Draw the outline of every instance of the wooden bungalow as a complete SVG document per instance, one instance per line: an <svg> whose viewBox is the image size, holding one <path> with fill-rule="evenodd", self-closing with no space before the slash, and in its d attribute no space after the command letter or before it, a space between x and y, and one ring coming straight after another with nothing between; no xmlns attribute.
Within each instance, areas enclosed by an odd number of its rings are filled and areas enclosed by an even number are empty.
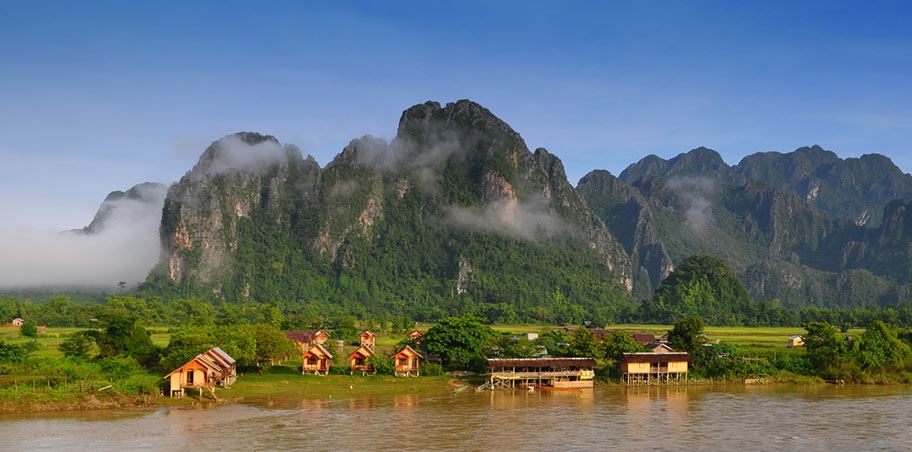
<svg viewBox="0 0 912 452"><path fill-rule="evenodd" d="M802 336L800 335L793 335L788 339L787 344L787 348L795 347L804 345L804 341Z"/></svg>
<svg viewBox="0 0 912 452"><path fill-rule="evenodd" d="M20 327L26 322L21 318L17 318L19 317L15 318L11 321L11 325L15 327Z"/></svg>
<svg viewBox="0 0 912 452"><path fill-rule="evenodd" d="M319 343L314 343L308 351L302 354L302 374L311 373L315 375L327 375L329 370L329 363L334 356Z"/></svg>
<svg viewBox="0 0 912 452"><path fill-rule="evenodd" d="M391 357L394 361L394 374L397 376L419 376L419 361L424 358L421 354L416 351L409 346L406 346L405 348Z"/></svg>
<svg viewBox="0 0 912 452"><path fill-rule="evenodd" d="M360 333L359 337L360 341L360 345L365 346L369 346L373 347L375 344L376 334L369 330L365 330Z"/></svg>
<svg viewBox="0 0 912 452"><path fill-rule="evenodd" d="M375 354L375 353L372 347L363 345L347 356L350 361L350 373L361 372L363 376L369 373L374 373L375 371L374 367L368 363L368 359Z"/></svg>
<svg viewBox="0 0 912 452"><path fill-rule="evenodd" d="M649 384L662 384L682 382L687 380L688 372L688 364L691 360L687 352L674 352L658 353L644 352L642 353L624 353L621 365L621 382L628 385Z"/></svg>
<svg viewBox="0 0 912 452"><path fill-rule="evenodd" d="M185 394L185 390L195 388L199 389L199 396L202 400L203 388L207 389L215 399L214 387L222 377L223 369L215 362L208 357L201 354L195 357L185 364L165 376L164 379L170 379L170 396L182 398Z"/></svg>
<svg viewBox="0 0 912 452"><path fill-rule="evenodd" d="M573 388L589 388L593 387L595 359L582 357L566 357L564 358L526 358L504 359L487 359L485 365L490 371L488 375L490 381L486 386L492 389L499 387L532 386L534 385L560 389Z"/></svg>
<svg viewBox="0 0 912 452"><path fill-rule="evenodd" d="M416 343L420 343L420 339L424 336L424 333L423 333L417 329L410 332L409 332L407 336L409 340Z"/></svg>

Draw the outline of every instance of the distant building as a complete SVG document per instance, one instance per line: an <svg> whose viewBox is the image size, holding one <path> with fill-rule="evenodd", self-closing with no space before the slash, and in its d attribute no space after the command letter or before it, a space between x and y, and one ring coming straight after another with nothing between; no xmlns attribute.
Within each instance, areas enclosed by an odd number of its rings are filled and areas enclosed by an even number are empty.
<svg viewBox="0 0 912 452"><path fill-rule="evenodd" d="M646 333L632 333L633 339L642 345L646 346L657 341L654 335Z"/></svg>
<svg viewBox="0 0 912 452"><path fill-rule="evenodd" d="M375 344L376 334L369 330L365 330L359 334L360 341L360 345L365 346L369 346L373 347Z"/></svg>
<svg viewBox="0 0 912 452"><path fill-rule="evenodd" d="M314 344L323 344L329 339L329 333L322 330L297 330L286 332L286 337L300 348L302 354L307 352Z"/></svg>
<svg viewBox="0 0 912 452"><path fill-rule="evenodd" d="M394 361L395 373L396 376L419 376L419 361L424 357L409 346L406 346L405 348L391 357Z"/></svg>
<svg viewBox="0 0 912 452"><path fill-rule="evenodd" d="M409 332L407 336L409 340L416 343L420 343L420 339L424 336L424 333L416 329L410 332Z"/></svg>
<svg viewBox="0 0 912 452"><path fill-rule="evenodd" d="M691 360L687 352L670 352L660 353L644 352L642 353L624 353L621 365L621 382L628 385L649 384L665 384L686 381L688 374L688 364Z"/></svg>
<svg viewBox="0 0 912 452"><path fill-rule="evenodd" d="M787 344L787 348L795 347L804 345L804 341L802 336L800 335L793 335L788 339Z"/></svg>
<svg viewBox="0 0 912 452"><path fill-rule="evenodd" d="M524 338L530 341L531 341L535 340L539 338L539 334L538 333L534 333L530 332L529 333L525 333Z"/></svg>
<svg viewBox="0 0 912 452"><path fill-rule="evenodd" d="M486 359L485 367L489 370L487 387L493 389L497 387L523 387L538 386L551 389L592 388L595 374L593 368L596 364L595 359L582 357L562 357L560 358L524 358Z"/></svg>
<svg viewBox="0 0 912 452"><path fill-rule="evenodd" d="M327 375L329 370L329 363L334 356L321 345L322 344L314 343L308 351L302 354L302 374L311 373L315 375Z"/></svg>
<svg viewBox="0 0 912 452"><path fill-rule="evenodd" d="M12 319L11 324L13 326L18 327L22 326L25 322L22 318L17 318L19 317Z"/></svg>
<svg viewBox="0 0 912 452"><path fill-rule="evenodd" d="M656 353L669 353L674 351L669 345L664 343L655 342L646 346L651 352Z"/></svg>

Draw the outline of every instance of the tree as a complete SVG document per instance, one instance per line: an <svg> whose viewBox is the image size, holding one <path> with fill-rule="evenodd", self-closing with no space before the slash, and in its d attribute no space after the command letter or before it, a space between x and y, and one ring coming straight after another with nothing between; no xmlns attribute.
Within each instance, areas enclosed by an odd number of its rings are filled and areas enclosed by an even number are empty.
<svg viewBox="0 0 912 452"><path fill-rule="evenodd" d="M852 344L851 353L854 357L855 362L864 370L879 370L887 368L900 368L908 366L912 360L912 351L909 346L898 339L898 332L881 321L874 321Z"/></svg>
<svg viewBox="0 0 912 452"><path fill-rule="evenodd" d="M586 328L579 328L570 334L569 345L566 352L568 356L583 357L589 357L599 359L603 358L604 354L602 346L597 336Z"/></svg>
<svg viewBox="0 0 912 452"><path fill-rule="evenodd" d="M813 322L807 324L805 328L807 332L804 337L806 355L812 367L821 375L832 375L837 370L841 369L844 363L845 345L844 341L837 329L825 322Z"/></svg>
<svg viewBox="0 0 912 452"><path fill-rule="evenodd" d="M295 348L293 344L283 332L270 325L259 324L255 326L256 344L256 353L257 361L263 363L269 363L278 360L285 359L295 353Z"/></svg>
<svg viewBox="0 0 912 452"><path fill-rule="evenodd" d="M693 317L687 319L683 319L676 322L668 337L670 346L676 351L683 351L688 353L693 361L696 368L706 364L707 354L704 346L705 340L703 321L699 318Z"/></svg>
<svg viewBox="0 0 912 452"><path fill-rule="evenodd" d="M121 355L131 356L144 365L149 366L157 364L159 352L154 346L151 341L149 332L139 324L139 320L135 315L119 310L110 310L98 315L99 329L88 332L93 338L99 350L99 356L103 358Z"/></svg>
<svg viewBox="0 0 912 452"><path fill-rule="evenodd" d="M87 359L91 353L94 343L91 337L83 332L69 334L61 343L57 348L67 357L72 358Z"/></svg>
<svg viewBox="0 0 912 452"><path fill-rule="evenodd" d="M483 324L480 319L469 314L461 316L441 319L439 323L430 329L422 340L429 353L439 355L444 365L459 368L479 368L484 358L483 353L485 347L489 345L496 334L493 329Z"/></svg>
<svg viewBox="0 0 912 452"><path fill-rule="evenodd" d="M0 362L13 363L20 363L26 360L30 352L29 348L22 344L18 344L8 343L0 339Z"/></svg>
<svg viewBox="0 0 912 452"><path fill-rule="evenodd" d="M38 333L37 326L33 320L26 320L20 327L20 335L27 337L36 337Z"/></svg>
<svg viewBox="0 0 912 452"><path fill-rule="evenodd" d="M646 351L646 348L638 342L629 334L622 332L616 332L607 336L603 341L603 345L605 357L615 362L615 366L619 365L624 353L633 353Z"/></svg>
<svg viewBox="0 0 912 452"><path fill-rule="evenodd" d="M192 359L196 356L215 346L210 332L189 328L185 328L172 332L169 343L165 350L162 361L162 365L167 369L174 369L184 364Z"/></svg>
<svg viewBox="0 0 912 452"><path fill-rule="evenodd" d="M686 258L657 288L653 297L645 301L641 306L641 316L645 321L667 322L678 318L699 316L706 319L713 324L728 325L741 323L742 317L753 309L749 294L738 277L722 260L709 256L699 255Z"/></svg>
<svg viewBox="0 0 912 452"><path fill-rule="evenodd" d="M496 345L500 353L499 357L506 358L529 358L533 357L536 351L536 346L530 341L523 337L515 337L510 334L504 334L497 340Z"/></svg>

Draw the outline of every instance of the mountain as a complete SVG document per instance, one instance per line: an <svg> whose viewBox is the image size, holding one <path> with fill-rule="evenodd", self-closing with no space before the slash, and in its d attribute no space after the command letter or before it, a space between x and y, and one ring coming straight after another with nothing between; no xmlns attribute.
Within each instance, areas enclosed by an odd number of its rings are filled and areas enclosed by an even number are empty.
<svg viewBox="0 0 912 452"><path fill-rule="evenodd" d="M485 108L468 100L443 105L431 102L409 108L401 116L396 137L390 143L368 136L354 140L324 167L292 145L283 145L274 137L246 132L222 138L206 149L193 169L168 189L161 220L162 258L140 291L150 295L194 296L227 303L270 302L295 312L327 315L337 312L384 315L404 312L420 320L451 313L472 312L494 321L580 321L595 318L608 321L632 306L627 294L634 286L629 256L569 182L559 159L544 149L529 150L520 135Z"/></svg>
<svg viewBox="0 0 912 452"><path fill-rule="evenodd" d="M693 177L716 179L742 186L751 181L762 181L772 186L786 189L807 200L809 204L838 218L850 218L862 225L879 225L884 205L895 199L912 200L912 175L904 173L888 158L879 154L867 154L857 158L841 159L834 153L815 145L810 147L801 147L790 153L767 152L749 155L730 168L716 151L702 147L677 156L667 161L653 155L644 158L625 169L619 177L623 182L631 184L645 176L654 176L666 179Z"/></svg>
<svg viewBox="0 0 912 452"><path fill-rule="evenodd" d="M71 231L88 234L97 234L103 231L108 224L116 218L128 218L146 214L148 210L159 211L166 195L167 186L161 183L145 182L134 186L125 192L117 190L108 194L100 206L90 224L81 229Z"/></svg>
<svg viewBox="0 0 912 452"><path fill-rule="evenodd" d="M907 299L910 249L905 202L900 199L909 193L911 179L882 155L866 155L858 159L842 159L816 146L786 154L768 153L751 155L729 168L715 151L699 148L666 161L651 155L628 167L617 179L603 171L593 171L582 178L576 189L624 245L636 271L634 295L645 299L673 265L692 255L705 254L722 258L735 269L754 299L778 300L792 309L806 306L845 307L895 303ZM634 252L645 246L661 251L659 260ZM871 226L879 218L885 219L878 227Z"/></svg>

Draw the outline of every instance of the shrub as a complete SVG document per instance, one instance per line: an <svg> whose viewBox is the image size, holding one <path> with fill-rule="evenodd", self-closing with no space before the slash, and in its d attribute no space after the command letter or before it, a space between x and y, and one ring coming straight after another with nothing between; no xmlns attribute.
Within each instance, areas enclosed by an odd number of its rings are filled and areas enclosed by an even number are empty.
<svg viewBox="0 0 912 452"><path fill-rule="evenodd" d="M81 333L74 333L66 337L57 348L67 357L83 359L88 358L94 344L94 342L88 335Z"/></svg>
<svg viewBox="0 0 912 452"><path fill-rule="evenodd" d="M395 367L392 359L388 357L382 355L378 353L368 358L367 363L373 366L377 374L386 375L393 375L395 371Z"/></svg>
<svg viewBox="0 0 912 452"><path fill-rule="evenodd" d="M37 327L34 321L28 319L20 328L20 335L28 337L36 337L38 333Z"/></svg>
<svg viewBox="0 0 912 452"><path fill-rule="evenodd" d="M419 369L421 374L427 376L438 376L443 374L443 368L440 364L422 361L419 365Z"/></svg>

